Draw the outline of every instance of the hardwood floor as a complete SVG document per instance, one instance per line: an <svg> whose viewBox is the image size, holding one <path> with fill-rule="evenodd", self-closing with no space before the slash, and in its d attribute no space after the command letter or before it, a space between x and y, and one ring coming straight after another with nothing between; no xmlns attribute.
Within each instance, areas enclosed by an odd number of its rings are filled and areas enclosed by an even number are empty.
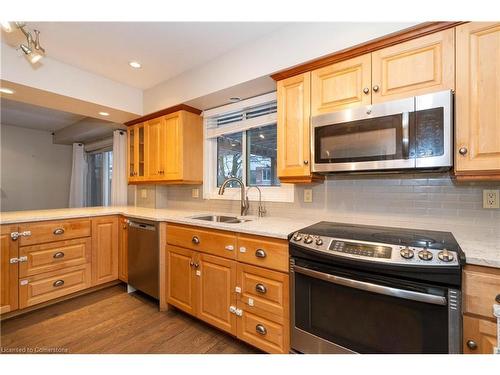
<svg viewBox="0 0 500 375"><path fill-rule="evenodd" d="M1 333L0 344L3 354L18 349L22 351L76 353L188 353L194 354L215 353L229 354L234 353L260 353L260 351L193 318L177 310L159 313L157 303L139 293L127 294L125 285L118 285L66 301L1 322Z"/></svg>

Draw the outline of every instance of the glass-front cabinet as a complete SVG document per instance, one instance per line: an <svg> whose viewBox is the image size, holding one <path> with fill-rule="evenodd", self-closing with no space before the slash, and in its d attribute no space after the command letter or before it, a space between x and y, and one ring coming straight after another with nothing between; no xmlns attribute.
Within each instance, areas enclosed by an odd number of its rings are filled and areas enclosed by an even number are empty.
<svg viewBox="0 0 500 375"><path fill-rule="evenodd" d="M144 123L140 123L129 127L128 130L128 175L129 181L139 181L145 178L145 132Z"/></svg>

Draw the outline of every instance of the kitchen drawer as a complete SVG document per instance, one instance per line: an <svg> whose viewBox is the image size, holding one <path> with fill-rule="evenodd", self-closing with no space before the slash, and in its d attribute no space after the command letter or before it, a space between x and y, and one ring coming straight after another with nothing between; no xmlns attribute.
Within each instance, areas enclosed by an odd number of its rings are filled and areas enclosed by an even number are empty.
<svg viewBox="0 0 500 375"><path fill-rule="evenodd" d="M240 299L243 303L243 309L252 313L261 315L269 319L277 321L282 323L289 318L289 279L288 275L282 273L244 264L238 264L237 275L237 285L241 288Z"/></svg>
<svg viewBox="0 0 500 375"><path fill-rule="evenodd" d="M66 240L76 238L87 237L91 235L91 223L89 219L76 219L72 220L52 221L28 223L19 225L19 232L31 231L31 235L20 237L20 246L24 246L50 242Z"/></svg>
<svg viewBox="0 0 500 375"><path fill-rule="evenodd" d="M238 246L237 259L238 261L251 264L288 273L289 262L288 249L288 242L284 240L273 239L247 235L240 235L238 238Z"/></svg>
<svg viewBox="0 0 500 375"><path fill-rule="evenodd" d="M289 325L288 321L283 324L276 323L248 312L244 311L238 322L238 333L237 337L242 340L269 353L289 353Z"/></svg>
<svg viewBox="0 0 500 375"><path fill-rule="evenodd" d="M235 233L215 230L202 230L197 227L169 224L167 227L167 243L173 245L211 254L227 258L234 259L236 258L236 238Z"/></svg>
<svg viewBox="0 0 500 375"><path fill-rule="evenodd" d="M88 262L87 264L72 267L60 270L32 276L27 278L21 278L19 282L19 307L24 308L44 302L88 288L91 284L91 266Z"/></svg>
<svg viewBox="0 0 500 375"><path fill-rule="evenodd" d="M500 299L500 270L487 267L471 266L467 266L464 271L463 292L464 312L494 319L492 307L497 297Z"/></svg>
<svg viewBox="0 0 500 375"><path fill-rule="evenodd" d="M68 267L75 266L87 263L91 261L91 237L77 239L20 247L19 253L21 257L25 256L28 260L19 263L19 277L26 277L41 273L58 270Z"/></svg>

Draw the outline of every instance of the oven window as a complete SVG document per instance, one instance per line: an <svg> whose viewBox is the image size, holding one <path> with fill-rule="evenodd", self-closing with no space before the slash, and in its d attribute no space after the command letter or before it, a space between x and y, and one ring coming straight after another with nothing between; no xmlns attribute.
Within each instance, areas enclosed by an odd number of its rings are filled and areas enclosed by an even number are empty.
<svg viewBox="0 0 500 375"><path fill-rule="evenodd" d="M386 116L343 123L323 126L315 129L315 159L316 163L332 163L355 162L385 160L404 159L408 156L403 155L402 138L402 114L395 114L397 115Z"/></svg>
<svg viewBox="0 0 500 375"><path fill-rule="evenodd" d="M448 320L447 307L398 298L338 285L295 272L295 325L302 330L359 353L448 353Z"/></svg>

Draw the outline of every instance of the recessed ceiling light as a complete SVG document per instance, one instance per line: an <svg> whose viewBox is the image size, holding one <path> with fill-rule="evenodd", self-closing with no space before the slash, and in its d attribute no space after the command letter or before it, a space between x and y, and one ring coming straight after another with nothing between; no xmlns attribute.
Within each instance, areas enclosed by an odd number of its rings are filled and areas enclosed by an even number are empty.
<svg viewBox="0 0 500 375"><path fill-rule="evenodd" d="M106 112L101 111L100 113L99 111L99 115L104 116L109 116L109 114L110 113Z"/></svg>
<svg viewBox="0 0 500 375"><path fill-rule="evenodd" d="M142 66L139 62L135 61L130 61L129 64L132 68L138 69L142 67Z"/></svg>
<svg viewBox="0 0 500 375"><path fill-rule="evenodd" d="M8 88L0 88L0 92L6 94L10 94L8 95L14 94L14 91Z"/></svg>
<svg viewBox="0 0 500 375"><path fill-rule="evenodd" d="M241 98L239 97L232 97L228 100L233 103L241 101Z"/></svg>

